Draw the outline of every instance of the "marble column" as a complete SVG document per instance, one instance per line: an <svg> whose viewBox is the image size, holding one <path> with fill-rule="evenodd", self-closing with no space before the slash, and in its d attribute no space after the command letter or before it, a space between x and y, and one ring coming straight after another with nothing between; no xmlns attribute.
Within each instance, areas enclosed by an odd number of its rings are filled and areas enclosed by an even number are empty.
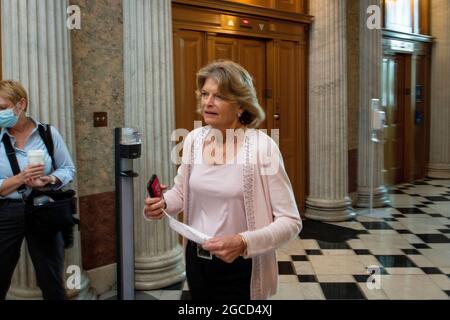
<svg viewBox="0 0 450 320"><path fill-rule="evenodd" d="M169 227L166 219L154 222L146 222L142 216L142 209L146 195L146 183L152 174L158 174L161 182L171 186L177 169L170 159L171 148L175 145L170 140L171 134L175 127L174 108L171 9L171 1L124 0L124 55L125 89L125 126L139 128L143 135L142 156L136 163L136 171L140 173L135 182L135 280L136 290L148 290L161 288L185 280L185 272L182 249L178 241L178 237Z"/></svg>
<svg viewBox="0 0 450 320"><path fill-rule="evenodd" d="M352 202L348 195L348 157L347 126L347 88L346 11L346 0L315 0L310 2L310 14L315 17L310 36L310 66L309 93L310 97L309 112L309 193L306 203L306 217L314 220L331 221L342 221L347 220L355 216L352 206Z"/></svg>
<svg viewBox="0 0 450 320"><path fill-rule="evenodd" d="M430 159L428 169L428 176L432 178L446 179L450 179L450 92L448 88L450 80L450 30L449 26L450 14L450 2L447 0L434 0L429 2L431 3L431 31L432 35L435 39L433 47L432 59L431 82L431 101L430 108L431 112L430 135Z"/></svg>
<svg viewBox="0 0 450 320"><path fill-rule="evenodd" d="M371 188L373 191L373 207L384 207L389 203L389 199L387 189L384 185L383 169L384 167L384 147L382 143L376 143L373 150L373 156L370 149L372 147L370 118L371 110L371 99L381 99L381 79L383 52L382 49L382 32L378 29L369 29L367 25L367 21L369 17L367 10L370 6L375 5L382 8L382 0L360 0L359 55L359 70L360 80L359 97L360 101L359 114L359 133L358 156L358 192L357 207L369 207ZM374 167L373 172L370 172L370 166L371 156L374 157ZM371 175L373 175L373 179L372 186L370 183Z"/></svg>
<svg viewBox="0 0 450 320"><path fill-rule="evenodd" d="M73 109L72 96L72 73L70 35L66 25L68 0L1 0L2 39L2 57L3 79L12 79L21 82L29 92L29 100L28 115L45 123L50 123L59 129L71 152L73 159L76 159ZM12 299L38 299L42 297L37 285L32 264L24 241L19 263L16 269L8 296ZM74 247L66 252L66 267L77 266L82 270L81 249L79 233L77 228L74 237ZM70 299L91 299L95 297L90 290L89 279L83 271L81 277L81 288L67 291ZM66 273L66 278L71 275Z"/></svg>

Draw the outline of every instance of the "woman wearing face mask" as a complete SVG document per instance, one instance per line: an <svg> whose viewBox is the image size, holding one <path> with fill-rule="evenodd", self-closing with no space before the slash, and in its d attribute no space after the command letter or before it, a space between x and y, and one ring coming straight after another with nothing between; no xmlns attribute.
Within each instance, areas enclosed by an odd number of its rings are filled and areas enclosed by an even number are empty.
<svg viewBox="0 0 450 320"><path fill-rule="evenodd" d="M0 229L0 300L4 300L9 289L13 273L19 259L21 246L24 238L26 239L29 251L36 273L37 283L41 290L44 299L55 300L66 299L63 277L64 273L64 243L60 232L50 238L42 239L30 232L25 226L24 199L31 193L32 189L43 189L48 188L59 189L71 182L74 178L75 168L65 143L56 128L51 127L52 136L54 147L55 170L53 170L52 161L45 145L37 129L43 124L25 115L28 105L28 99L26 91L20 83L13 81L0 81ZM14 150L21 173L14 175L5 148L5 139L9 139ZM44 150L44 165L29 165L27 152L31 150Z"/></svg>

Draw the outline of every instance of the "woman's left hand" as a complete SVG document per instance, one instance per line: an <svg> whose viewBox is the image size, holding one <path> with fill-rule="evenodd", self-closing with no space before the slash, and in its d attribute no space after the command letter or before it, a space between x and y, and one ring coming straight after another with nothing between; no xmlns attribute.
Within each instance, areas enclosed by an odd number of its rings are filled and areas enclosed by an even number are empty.
<svg viewBox="0 0 450 320"><path fill-rule="evenodd" d="M48 176L44 176L36 179L26 179L25 182L27 186L34 188L42 188L46 186L51 182L51 178Z"/></svg>
<svg viewBox="0 0 450 320"><path fill-rule="evenodd" d="M209 240L202 245L203 249L210 251L214 255L220 259L228 263L232 263L235 259L244 253L246 249L245 243L240 235L234 235L230 236L222 236L213 238Z"/></svg>

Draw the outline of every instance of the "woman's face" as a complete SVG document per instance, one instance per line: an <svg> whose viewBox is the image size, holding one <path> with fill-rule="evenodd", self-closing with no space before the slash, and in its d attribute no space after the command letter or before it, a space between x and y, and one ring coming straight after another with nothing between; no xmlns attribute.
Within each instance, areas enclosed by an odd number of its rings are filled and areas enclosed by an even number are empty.
<svg viewBox="0 0 450 320"><path fill-rule="evenodd" d="M25 117L24 112L24 111L26 107L26 101L27 100L23 99L18 103L16 105L11 101L7 99L0 96L0 112L2 112L2 116L1 118L2 123L0 126L4 126L8 128L13 128L17 125L18 119L22 118L20 117ZM4 112L9 112L5 110L12 110L14 117L11 117L12 114L10 114L4 115Z"/></svg>
<svg viewBox="0 0 450 320"><path fill-rule="evenodd" d="M206 124L218 129L223 130L237 128L241 126L239 120L239 113L243 111L242 108L235 103L231 103L223 98L218 91L218 84L216 80L212 78L208 78L205 82L203 88L200 90L201 94L202 115Z"/></svg>

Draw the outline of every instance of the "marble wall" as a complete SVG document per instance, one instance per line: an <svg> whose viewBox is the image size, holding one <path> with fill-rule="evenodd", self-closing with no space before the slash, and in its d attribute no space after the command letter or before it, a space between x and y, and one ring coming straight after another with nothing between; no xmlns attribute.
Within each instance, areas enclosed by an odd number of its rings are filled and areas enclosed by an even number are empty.
<svg viewBox="0 0 450 320"><path fill-rule="evenodd" d="M120 126L124 123L123 106L124 89L123 70L123 37L122 0L70 0L71 4L79 5L82 13L81 30L72 32L72 39L74 86L74 104L76 121L77 157L79 188L79 195L83 196L114 191L113 135L113 131L116 126ZM108 126L101 128L93 128L93 112L108 112Z"/></svg>
<svg viewBox="0 0 450 320"><path fill-rule="evenodd" d="M109 264L115 261L114 163L113 158L113 132L115 127L123 126L124 120L123 37L123 17L122 0L70 0L70 4L77 5L81 8L81 30L75 30L71 31L74 95L74 103L76 128L78 181L80 201L81 233L83 263L86 269L90 269ZM93 122L93 112L108 112L108 127L94 128Z"/></svg>

